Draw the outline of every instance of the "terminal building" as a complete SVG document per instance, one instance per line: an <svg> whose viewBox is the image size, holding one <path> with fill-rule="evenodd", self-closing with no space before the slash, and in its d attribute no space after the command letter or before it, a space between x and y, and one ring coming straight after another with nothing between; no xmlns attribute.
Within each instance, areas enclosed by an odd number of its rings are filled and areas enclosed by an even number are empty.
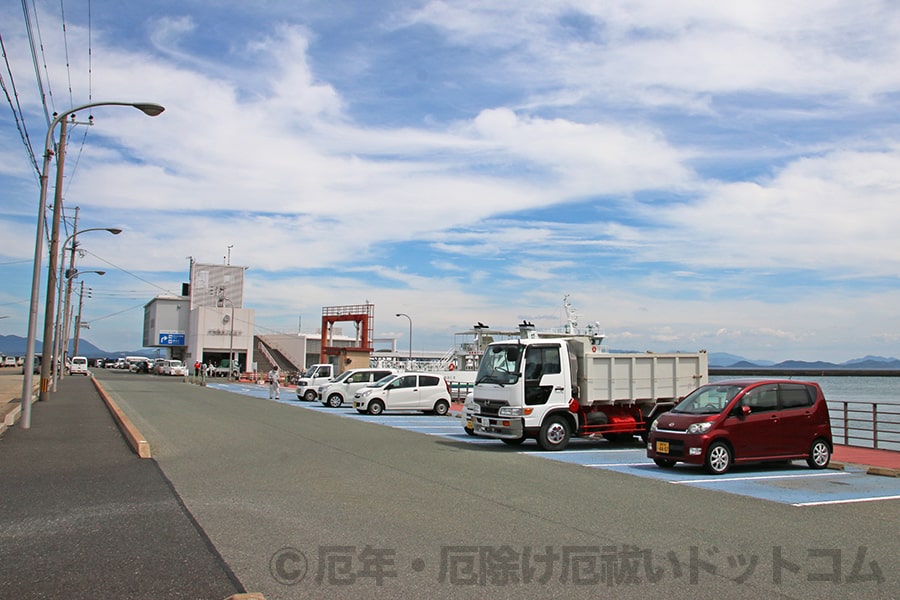
<svg viewBox="0 0 900 600"><path fill-rule="evenodd" d="M368 366L372 343L374 307L368 304L355 307L323 307L323 322L329 318L325 349L322 344L322 334L286 333L255 334L255 310L244 307L244 287L246 267L192 262L189 283L182 284L182 296L158 295L144 306L143 347L156 349L158 357L179 359L189 366L198 362L228 369L228 358L233 355L239 373L265 373L275 364L285 373L304 371L308 366L325 361L335 365L338 372L351 367ZM342 308L358 309L365 318L365 330L358 321L356 335L346 337L340 328L332 326L334 321L352 320L343 313Z"/></svg>

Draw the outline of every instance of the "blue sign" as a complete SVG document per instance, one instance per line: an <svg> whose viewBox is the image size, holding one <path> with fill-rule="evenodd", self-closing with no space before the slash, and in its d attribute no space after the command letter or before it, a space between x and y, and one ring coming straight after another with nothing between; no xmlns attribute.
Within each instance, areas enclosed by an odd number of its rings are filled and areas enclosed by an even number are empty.
<svg viewBox="0 0 900 600"><path fill-rule="evenodd" d="M159 333L159 345L164 346L185 346L185 333Z"/></svg>

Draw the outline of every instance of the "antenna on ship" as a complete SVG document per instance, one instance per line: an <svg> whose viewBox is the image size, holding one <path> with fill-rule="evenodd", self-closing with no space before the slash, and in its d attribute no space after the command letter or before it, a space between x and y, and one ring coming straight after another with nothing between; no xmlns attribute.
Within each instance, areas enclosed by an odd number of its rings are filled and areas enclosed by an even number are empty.
<svg viewBox="0 0 900 600"><path fill-rule="evenodd" d="M564 309L566 316L565 334L575 334L578 326L577 319L578 317L574 309L569 301L569 294L564 295Z"/></svg>

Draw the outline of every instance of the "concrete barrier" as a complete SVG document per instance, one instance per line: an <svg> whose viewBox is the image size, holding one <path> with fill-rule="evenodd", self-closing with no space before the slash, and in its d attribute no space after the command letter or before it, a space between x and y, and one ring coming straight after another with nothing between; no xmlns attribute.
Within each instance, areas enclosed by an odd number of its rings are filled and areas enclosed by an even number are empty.
<svg viewBox="0 0 900 600"><path fill-rule="evenodd" d="M92 380L99 394L105 403L126 440L137 455L141 458L151 458L151 452L149 444L129 419L106 392L98 381L92 377Z"/></svg>

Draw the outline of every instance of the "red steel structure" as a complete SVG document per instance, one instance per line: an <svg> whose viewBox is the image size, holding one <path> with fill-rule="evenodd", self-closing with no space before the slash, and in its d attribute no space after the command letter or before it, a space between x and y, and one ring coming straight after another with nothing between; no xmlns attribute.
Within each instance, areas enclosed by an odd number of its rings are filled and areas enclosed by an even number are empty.
<svg viewBox="0 0 900 600"><path fill-rule="evenodd" d="M374 304L367 303L360 305L327 306L322 308L322 316L321 329L322 335L320 357L320 363L328 363L327 356L338 356L348 351L367 352L373 352L374 324ZM333 345L333 324L340 322L354 322L356 326L356 344L350 347Z"/></svg>

